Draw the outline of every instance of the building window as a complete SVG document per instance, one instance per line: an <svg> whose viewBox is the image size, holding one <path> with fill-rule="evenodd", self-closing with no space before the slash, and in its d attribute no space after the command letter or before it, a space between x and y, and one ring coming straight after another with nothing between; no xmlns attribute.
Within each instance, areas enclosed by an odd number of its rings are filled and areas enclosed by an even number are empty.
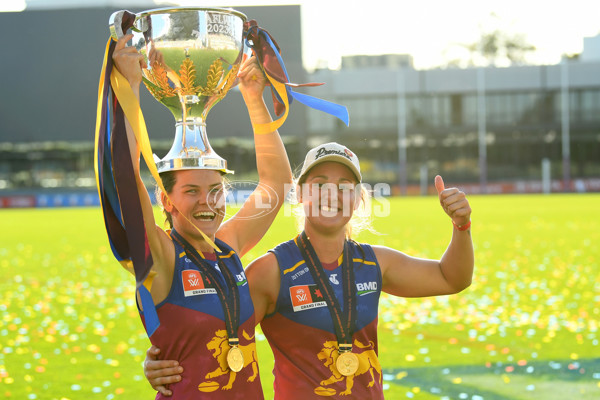
<svg viewBox="0 0 600 400"><path fill-rule="evenodd" d="M476 94L471 94L463 96L463 110L462 108L463 115L462 119L465 126L476 126L478 122L478 98Z"/></svg>
<svg viewBox="0 0 600 400"><path fill-rule="evenodd" d="M600 90L596 89L587 89L583 90L573 90L569 92L569 113L570 121L576 123L587 123L600 122ZM562 121L562 96L558 91L554 97L553 106L555 119L556 123Z"/></svg>
<svg viewBox="0 0 600 400"><path fill-rule="evenodd" d="M580 99L579 103L580 117L581 122L600 122L600 90L582 90L580 93Z"/></svg>
<svg viewBox="0 0 600 400"><path fill-rule="evenodd" d="M308 131L312 133L333 133L336 129L336 118L328 114L321 111L316 110L309 107L305 107L307 114L306 113L307 119Z"/></svg>
<svg viewBox="0 0 600 400"><path fill-rule="evenodd" d="M423 96L411 96L406 98L406 105L407 125L410 127L423 127L427 126L436 127L446 127L451 125L452 117L452 108L450 96L444 95L435 96L431 95Z"/></svg>
<svg viewBox="0 0 600 400"><path fill-rule="evenodd" d="M463 123L463 108L462 95L455 94L450 97L451 111L451 121L453 126L461 126Z"/></svg>
<svg viewBox="0 0 600 400"><path fill-rule="evenodd" d="M499 94L495 93L486 95L486 113L487 121L492 125L512 126L520 124L530 124L540 122L543 103L543 98L541 95L532 93L517 93L513 92Z"/></svg>
<svg viewBox="0 0 600 400"><path fill-rule="evenodd" d="M350 130L384 130L395 129L397 125L397 103L395 97L362 97L360 98L346 98L340 99L340 104L347 105L350 116Z"/></svg>

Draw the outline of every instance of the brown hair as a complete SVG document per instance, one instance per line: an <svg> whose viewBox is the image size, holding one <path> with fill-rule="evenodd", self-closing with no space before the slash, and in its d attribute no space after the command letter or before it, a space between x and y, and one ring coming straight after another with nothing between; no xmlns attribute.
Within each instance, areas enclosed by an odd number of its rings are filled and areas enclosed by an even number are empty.
<svg viewBox="0 0 600 400"><path fill-rule="evenodd" d="M159 174L162 181L163 186L168 194L170 194L173 188L176 183L176 176L175 171L167 171ZM172 217L170 212L166 211L163 204L161 199L162 191L160 187L157 184L155 190L156 201L159 206L162 210L165 219L164 223L166 227L167 223L171 230L173 227L173 222Z"/></svg>

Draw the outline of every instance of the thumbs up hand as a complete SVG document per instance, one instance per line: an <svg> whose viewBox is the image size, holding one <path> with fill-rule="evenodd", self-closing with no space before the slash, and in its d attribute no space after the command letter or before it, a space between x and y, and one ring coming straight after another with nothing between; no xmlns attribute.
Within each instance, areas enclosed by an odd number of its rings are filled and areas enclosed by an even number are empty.
<svg viewBox="0 0 600 400"><path fill-rule="evenodd" d="M465 193L456 188L446 188L443 180L441 176L437 175L434 182L442 208L450 217L455 225L459 227L467 225L470 222L471 208L467 199Z"/></svg>

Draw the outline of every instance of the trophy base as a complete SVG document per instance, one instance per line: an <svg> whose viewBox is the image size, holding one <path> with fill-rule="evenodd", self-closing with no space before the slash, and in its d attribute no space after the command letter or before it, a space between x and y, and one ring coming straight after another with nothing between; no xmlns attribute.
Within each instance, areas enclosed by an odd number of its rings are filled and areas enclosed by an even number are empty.
<svg viewBox="0 0 600 400"><path fill-rule="evenodd" d="M206 134L206 126L203 120L198 118L191 118L183 122L176 122L176 127L175 140L168 154L162 160L155 156L156 165L159 173L170 171L190 169L200 169L217 170L227 174L234 173L227 168L227 161L218 155L211 147Z"/></svg>
<svg viewBox="0 0 600 400"><path fill-rule="evenodd" d="M217 170L226 174L233 174L234 171L227 169L227 161L219 157L209 156L202 156L200 157L194 157L176 158L164 159L156 162L158 173L181 170L192 169L196 169Z"/></svg>

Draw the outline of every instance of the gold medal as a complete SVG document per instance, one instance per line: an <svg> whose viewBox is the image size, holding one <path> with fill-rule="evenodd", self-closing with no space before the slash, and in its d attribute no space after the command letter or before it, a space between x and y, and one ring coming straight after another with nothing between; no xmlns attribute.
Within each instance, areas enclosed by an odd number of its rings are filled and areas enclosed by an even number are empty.
<svg viewBox="0 0 600 400"><path fill-rule="evenodd" d="M351 376L355 374L358 369L359 361L357 355L350 351L345 352L341 352L338 357L336 361L336 367L339 373L345 376Z"/></svg>
<svg viewBox="0 0 600 400"><path fill-rule="evenodd" d="M227 356L227 363L230 370L234 372L239 372L243 368L244 364L243 354L241 350L238 346L234 346L229 349Z"/></svg>

